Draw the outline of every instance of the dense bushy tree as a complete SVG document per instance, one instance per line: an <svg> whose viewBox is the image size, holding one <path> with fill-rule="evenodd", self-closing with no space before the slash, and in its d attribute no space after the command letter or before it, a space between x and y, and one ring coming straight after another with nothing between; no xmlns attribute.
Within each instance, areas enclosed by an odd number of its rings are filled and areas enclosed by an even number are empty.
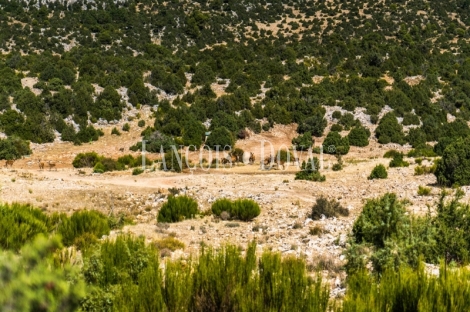
<svg viewBox="0 0 470 312"><path fill-rule="evenodd" d="M358 127L354 127L350 132L348 135L349 143L352 146L356 146L363 147L369 145L370 130L364 127L360 126Z"/></svg>
<svg viewBox="0 0 470 312"><path fill-rule="evenodd" d="M328 154L339 154L344 155L348 153L350 148L349 140L347 136L343 137L337 132L329 132L325 139L323 143L323 151Z"/></svg>
<svg viewBox="0 0 470 312"><path fill-rule="evenodd" d="M234 138L232 134L227 128L223 127L219 127L211 131L211 132L207 139L205 144L211 148L211 149L215 149L217 145L221 147L218 148L221 150L226 146L234 146Z"/></svg>
<svg viewBox="0 0 470 312"><path fill-rule="evenodd" d="M442 154L442 159L438 161L437 167L435 173L438 183L445 185L470 185L470 136L464 139L460 138L455 139L455 141L447 146Z"/></svg>
<svg viewBox="0 0 470 312"><path fill-rule="evenodd" d="M292 143L296 148L298 150L307 150L312 147L312 146L314 142L313 141L311 132L304 132L306 133L300 135L295 138L292 139Z"/></svg>
<svg viewBox="0 0 470 312"><path fill-rule="evenodd" d="M404 144L404 136L402 130L402 126L398 122L396 117L393 112L388 112L390 113L385 114L379 122L379 124L375 131L375 134L380 144L386 144L391 142L400 144Z"/></svg>
<svg viewBox="0 0 470 312"><path fill-rule="evenodd" d="M311 134L317 137L321 137L327 125L327 122L322 111L316 110L313 115L306 118L301 122L299 124L297 131L299 133L311 132Z"/></svg>

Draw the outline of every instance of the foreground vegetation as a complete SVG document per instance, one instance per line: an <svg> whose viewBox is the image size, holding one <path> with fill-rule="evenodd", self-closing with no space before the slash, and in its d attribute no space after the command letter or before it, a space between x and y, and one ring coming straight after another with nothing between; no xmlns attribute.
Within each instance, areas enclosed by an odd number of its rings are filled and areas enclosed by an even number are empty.
<svg viewBox="0 0 470 312"><path fill-rule="evenodd" d="M261 255L256 253L257 242L250 243L245 249L230 245L217 249L202 246L200 253L188 259L162 259L164 249L174 250L185 246L172 236L149 243L142 237L119 235L111 239L101 237L125 222L93 211L76 212L69 217L58 214L48 215L39 210L26 205L1 205L0 248L0 283L0 308L27 311L163 311L431 311L466 311L470 306L470 271L464 266L470 262L468 254L470 244L467 215L470 211L469 205L460 203L461 193L457 192L450 200L443 193L436 207L436 214L422 217L407 216L404 203L393 194L386 194L380 198L368 200L353 227L346 254L348 261L344 269L348 272L345 296L340 300L330 298L329 287L317 274L308 271L305 260L292 257L283 257L277 253L265 250ZM312 208L312 217L317 218L321 214L348 214L337 202L321 198ZM227 212L234 202L221 200L212 206L216 213ZM423 261L440 265L440 274L434 275L425 269ZM186 206L195 206L191 200L178 196ZM370 272L366 265L370 260L374 268Z"/></svg>

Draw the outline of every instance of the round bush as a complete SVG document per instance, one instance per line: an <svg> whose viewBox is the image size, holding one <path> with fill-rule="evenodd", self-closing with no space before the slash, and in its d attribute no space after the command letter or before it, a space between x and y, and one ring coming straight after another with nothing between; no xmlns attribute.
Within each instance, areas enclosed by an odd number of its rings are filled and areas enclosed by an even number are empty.
<svg viewBox="0 0 470 312"><path fill-rule="evenodd" d="M214 214L218 216L220 216L222 212L226 211L226 212L230 213L232 209L232 201L228 199L224 198L219 198L221 199L218 199L212 204L211 209Z"/></svg>
<svg viewBox="0 0 470 312"><path fill-rule="evenodd" d="M402 125L399 124L396 117L393 112L390 112L383 116L383 117L380 121L378 126L375 131L375 134L377 138L379 143L383 144L392 143L404 144L404 136L402 130Z"/></svg>
<svg viewBox="0 0 470 312"><path fill-rule="evenodd" d="M198 207L198 203L193 199L187 196L180 196L176 197L172 196L169 196L167 202L163 205L158 214L157 219L158 222L172 223L181 221L185 219L190 219L199 213Z"/></svg>
<svg viewBox="0 0 470 312"><path fill-rule="evenodd" d="M330 131L335 132L339 132L343 131L343 126L338 124L333 124L330 129Z"/></svg>
<svg viewBox="0 0 470 312"><path fill-rule="evenodd" d="M384 165L380 164L376 166L375 166L371 173L371 174L368 178L369 180L376 179L385 179L389 176L388 175L387 171Z"/></svg>
<svg viewBox="0 0 470 312"><path fill-rule="evenodd" d="M260 214L260 208L258 204L254 201L250 199L240 199L233 202L231 215L240 220L245 221L249 221L256 217Z"/></svg>
<svg viewBox="0 0 470 312"><path fill-rule="evenodd" d="M369 138L371 133L370 132L367 128L360 126L361 127L356 127L351 130L349 134L348 133L349 144L353 146L364 147L368 145L369 145Z"/></svg>

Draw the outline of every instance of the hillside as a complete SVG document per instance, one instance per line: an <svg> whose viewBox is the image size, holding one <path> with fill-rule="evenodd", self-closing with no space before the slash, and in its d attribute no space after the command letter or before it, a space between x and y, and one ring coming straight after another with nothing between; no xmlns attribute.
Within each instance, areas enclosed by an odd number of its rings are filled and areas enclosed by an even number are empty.
<svg viewBox="0 0 470 312"><path fill-rule="evenodd" d="M116 1L22 1L0 0L0 289L0 310L16 311L358 311L469 311L470 303L469 269L470 259L470 113L470 1L379 0L279 1L228 0ZM142 168L142 140L146 140L146 168Z"/></svg>
<svg viewBox="0 0 470 312"><path fill-rule="evenodd" d="M201 145L206 128L226 127L236 137L240 129L248 128L257 133L271 128L275 124L299 123L299 133L309 131L320 137L325 129L321 120L325 106L339 106L348 111L365 107L366 118L377 124L381 110L391 108L402 125L418 125L415 136L426 137L426 141L436 141L442 136L452 136L447 127L447 114L468 121L469 93L467 84L469 63L468 4L464 1L439 2L435 1L382 2L343 1L286 3L276 2L227 1L173 2L75 2L67 7L55 1L45 5L6 1L1 4L1 106L0 126L7 136L15 135L37 143L51 142L58 137L78 144L99 138L100 133L91 128L129 118L128 111L146 104L155 109L157 119L147 135L154 131L176 138L178 143ZM392 137L377 135L382 143L415 143L412 138L398 133ZM351 120L337 120L344 125L350 128Z"/></svg>

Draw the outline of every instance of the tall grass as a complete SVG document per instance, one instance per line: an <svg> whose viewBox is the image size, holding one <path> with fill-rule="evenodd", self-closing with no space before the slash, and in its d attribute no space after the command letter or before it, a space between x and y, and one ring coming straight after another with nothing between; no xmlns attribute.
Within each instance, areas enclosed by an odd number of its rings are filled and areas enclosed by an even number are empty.
<svg viewBox="0 0 470 312"><path fill-rule="evenodd" d="M286 311L326 311L329 300L329 292L319 279L312 279L307 276L304 260L294 258L282 258L279 253L266 252L257 260L255 243L251 243L244 255L238 247L228 245L217 251L211 248L202 250L197 259L167 261L163 266L159 263L157 250L150 245L146 245L143 238L133 238L129 236L118 236L116 240L103 242L98 253L87 260L84 271L84 275L88 282L109 290L113 295L113 310L118 311ZM89 297L86 301L89 312L93 309L89 306L92 301Z"/></svg>
<svg viewBox="0 0 470 312"><path fill-rule="evenodd" d="M386 270L379 281L364 271L355 274L349 277L347 293L341 311L347 312L352 311L356 312L365 311L470 311L470 271L465 268L444 270L443 266L438 277L426 273L422 264L415 270L404 266L397 270Z"/></svg>

